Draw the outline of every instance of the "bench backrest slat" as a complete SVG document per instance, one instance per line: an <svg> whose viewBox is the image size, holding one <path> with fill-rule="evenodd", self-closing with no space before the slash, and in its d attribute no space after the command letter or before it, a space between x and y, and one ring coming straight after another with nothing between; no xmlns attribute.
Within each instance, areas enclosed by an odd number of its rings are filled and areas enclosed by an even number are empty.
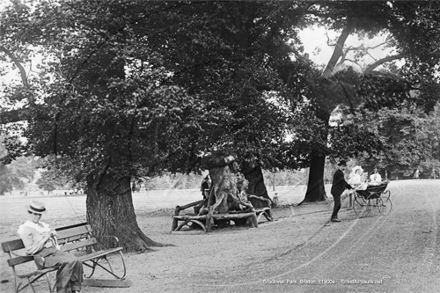
<svg viewBox="0 0 440 293"><path fill-rule="evenodd" d="M87 225L83 225L75 227L68 229L56 230L57 234L57 238L59 241L63 241L63 239L70 238L74 238L77 236L85 235L86 234L90 234L91 230L91 229L90 225L86 224Z"/></svg>
<svg viewBox="0 0 440 293"><path fill-rule="evenodd" d="M66 244L62 246L61 245L61 250L67 252L73 250L90 246L96 244L97 242L96 238L91 238L89 239L88 239L76 242Z"/></svg>
<svg viewBox="0 0 440 293"><path fill-rule="evenodd" d="M67 230L73 228L81 226L83 226L90 225L86 222L82 222L84 223L79 223L67 226L59 227L54 230L58 231Z"/></svg>

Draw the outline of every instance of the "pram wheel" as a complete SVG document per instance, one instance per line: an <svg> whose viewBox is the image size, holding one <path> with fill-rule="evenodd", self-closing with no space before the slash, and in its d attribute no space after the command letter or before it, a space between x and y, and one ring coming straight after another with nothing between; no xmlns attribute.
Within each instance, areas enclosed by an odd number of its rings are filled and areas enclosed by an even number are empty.
<svg viewBox="0 0 440 293"><path fill-rule="evenodd" d="M355 193L353 204L353 210L357 217L359 218L365 216L367 213L368 207L368 203L365 198Z"/></svg>
<svg viewBox="0 0 440 293"><path fill-rule="evenodd" d="M381 196L382 201L382 205L379 209L379 212L383 215L387 215L391 212L392 208L392 203L390 197L391 193L388 189L387 191L383 192Z"/></svg>

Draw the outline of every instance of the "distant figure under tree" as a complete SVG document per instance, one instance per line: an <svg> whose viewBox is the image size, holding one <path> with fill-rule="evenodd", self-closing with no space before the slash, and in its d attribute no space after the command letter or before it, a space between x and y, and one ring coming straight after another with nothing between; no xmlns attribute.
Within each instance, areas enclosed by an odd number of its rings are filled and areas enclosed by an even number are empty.
<svg viewBox="0 0 440 293"><path fill-rule="evenodd" d="M210 191L211 185L211 179L209 175L208 175L204 177L202 181L200 191L201 189L202 197L204 202L194 207L194 212L197 214L199 214L202 209L207 207L208 199Z"/></svg>
<svg viewBox="0 0 440 293"><path fill-rule="evenodd" d="M206 200L209 194L209 192L211 185L211 179L209 175L206 175L202 181L201 185L201 189L202 195L204 200Z"/></svg>
<svg viewBox="0 0 440 293"><path fill-rule="evenodd" d="M414 179L419 179L420 172L417 168L416 171L414 173Z"/></svg>

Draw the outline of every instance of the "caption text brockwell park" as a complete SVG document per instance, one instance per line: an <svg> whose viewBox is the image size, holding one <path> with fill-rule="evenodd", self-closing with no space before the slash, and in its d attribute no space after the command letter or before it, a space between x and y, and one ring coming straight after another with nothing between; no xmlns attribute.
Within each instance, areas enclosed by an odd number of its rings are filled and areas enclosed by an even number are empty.
<svg viewBox="0 0 440 293"><path fill-rule="evenodd" d="M363 284L383 284L383 279L378 280L366 279L365 280L361 279L338 279L340 280L328 279L285 279L276 280L270 279L263 279L263 284L284 285L282 284L289 285L323 285L344 284L348 285Z"/></svg>

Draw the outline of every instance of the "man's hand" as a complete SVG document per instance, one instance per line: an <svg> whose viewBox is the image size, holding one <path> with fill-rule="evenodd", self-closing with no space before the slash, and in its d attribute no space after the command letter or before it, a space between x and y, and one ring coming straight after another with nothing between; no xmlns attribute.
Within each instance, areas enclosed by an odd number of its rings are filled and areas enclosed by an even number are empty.
<svg viewBox="0 0 440 293"><path fill-rule="evenodd" d="M45 232L43 233L43 237L42 242L44 243L52 236L52 232L54 231L47 231L49 232Z"/></svg>

